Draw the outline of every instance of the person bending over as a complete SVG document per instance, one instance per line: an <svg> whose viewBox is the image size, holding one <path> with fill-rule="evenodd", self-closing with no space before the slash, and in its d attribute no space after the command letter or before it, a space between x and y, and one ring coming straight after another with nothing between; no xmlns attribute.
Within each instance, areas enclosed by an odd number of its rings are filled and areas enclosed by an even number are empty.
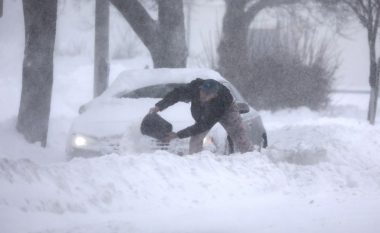
<svg viewBox="0 0 380 233"><path fill-rule="evenodd" d="M201 151L203 146L203 140L211 128L218 122L222 125L232 140L237 149L242 153L244 153L253 149L253 145L248 136L246 129L243 124L238 107L234 101L229 89L216 80L210 79L203 80L203 79L198 78L183 86L175 88L165 96L162 100L155 104L155 106L150 109L150 113L156 113L163 110L172 105L180 101L187 102L191 102L191 113L196 123L176 133L170 132L164 140L168 142L176 138L181 138L179 139L190 137L189 153L191 154L196 153Z"/></svg>

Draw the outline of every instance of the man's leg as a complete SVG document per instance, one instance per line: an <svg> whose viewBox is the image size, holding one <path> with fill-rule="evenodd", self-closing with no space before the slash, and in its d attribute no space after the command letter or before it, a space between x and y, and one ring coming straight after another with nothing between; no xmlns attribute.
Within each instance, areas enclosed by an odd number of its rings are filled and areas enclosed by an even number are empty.
<svg viewBox="0 0 380 233"><path fill-rule="evenodd" d="M202 151L203 145L203 140L205 136L206 136L209 131L206 131L194 136L193 135L190 139L189 148L189 154L193 154Z"/></svg>
<svg viewBox="0 0 380 233"><path fill-rule="evenodd" d="M240 115L239 109L235 103L233 103L229 109L226 112L219 122L220 122L230 137L231 137L235 147L236 148L242 153L244 153L253 150L253 145L249 137L245 126Z"/></svg>

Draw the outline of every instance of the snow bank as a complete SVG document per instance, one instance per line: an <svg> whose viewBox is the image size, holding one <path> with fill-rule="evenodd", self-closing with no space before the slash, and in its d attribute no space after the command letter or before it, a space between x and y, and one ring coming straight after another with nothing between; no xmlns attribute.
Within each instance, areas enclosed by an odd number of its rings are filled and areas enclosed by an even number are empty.
<svg viewBox="0 0 380 233"><path fill-rule="evenodd" d="M374 127L355 119L335 118L320 115L305 109L293 111L285 111L274 114L263 113L264 118L272 119L274 124L267 124L271 145L267 150L240 155L220 156L205 152L196 155L181 157L164 152L156 152L152 154L129 154L122 156L114 154L92 159L77 159L67 162L41 163L27 159L17 159L5 158L0 159L0 208L1 212L0 219L6 232L27 232L22 229L51 232L124 232L217 232L250 232L251 228L266 232L280 232L284 229L294 230L298 227L309 232L357 232L358 228L367 232L375 232L370 226L377 226L380 209L380 200L378 196L380 189L380 158L378 154L380 147L380 131L378 126ZM28 221L21 224L14 224L22 215L38 222L34 225ZM278 217L279 212L297 219L292 222L290 217ZM56 219L48 224L43 223L45 218ZM253 221L246 213L264 221ZM273 214L279 223L274 223L269 220ZM287 118L293 118L292 123L281 121ZM90 223L92 219L101 219L97 224ZM62 223L73 218L67 226ZM296 213L306 214L301 219ZM179 220L175 223L171 223L170 218ZM329 208L338 208L330 213ZM361 218L365 218L366 224L362 222ZM300 116L298 122L293 119ZM159 228L151 228L150 224ZM327 220L327 216L334 217ZM322 221L325 225L319 226ZM313 212L309 213L305 208Z"/></svg>
<svg viewBox="0 0 380 233"><path fill-rule="evenodd" d="M163 152L144 154L109 155L97 158L65 161L64 147L68 130L80 106L92 99L92 50L93 12L93 1L66 1L60 4L58 24L57 49L51 118L49 131L48 148L44 149L36 145L27 143L15 129L16 119L21 89L21 76L24 40L21 1L5 1L4 15L0 22L0 30L9 33L2 33L0 39L0 104L0 232L9 233L30 232L69 233L174 232L290 232L377 232L380 227L380 126L369 126L365 121L368 96L360 95L334 94L330 109L317 113L306 109L286 110L274 113L260 112L268 132L270 145L268 149L243 155L219 156L206 152L191 156L180 157ZM151 65L151 61L145 57L138 57L133 60L112 60L110 74L111 82L122 71L128 69L140 69ZM119 39L125 39L124 32L118 29L125 24L114 23L111 32L124 34L111 42L112 54L123 45ZM67 57L75 54L85 54L85 57ZM64 17L70 21L59 21Z"/></svg>
<svg viewBox="0 0 380 233"><path fill-rule="evenodd" d="M10 200L9 205L28 211L63 211L76 211L72 206L81 206L81 210L96 209L114 210L113 200L117 199L118 208L125 208L123 199L137 201L142 198L157 204L167 204L157 200L170 200L171 205L190 204L194 201L205 202L213 198L224 198L248 195L248 196L277 191L310 194L321 189L325 191L338 192L350 190L354 193L369 192L377 192L380 188L380 157L377 153L380 149L380 133L378 129L359 122L338 123L331 120L322 118L315 126L304 123L270 131L271 146L260 153L254 152L241 155L219 156L206 152L197 155L181 157L164 152L137 155L129 154L124 156L114 155L91 159L75 159L71 161L45 165L25 159L4 158L0 160L1 170L0 177L2 190L1 198ZM45 192L60 193L60 196L48 195L39 196ZM27 191L18 193L20 184ZM34 191L40 195L29 197ZM42 190L37 187L48 185ZM46 202L46 196L53 200ZM50 207L56 205L56 209ZM10 194L19 193L15 196Z"/></svg>
<svg viewBox="0 0 380 233"><path fill-rule="evenodd" d="M274 113L261 111L262 118L267 129L270 145L268 149L243 155L218 156L205 152L192 156L180 157L162 152L147 154L108 155L100 158L65 161L64 146L69 127L80 105L91 99L91 67L89 59L57 57L48 148L44 149L27 143L15 130L17 109L8 109L1 114L0 129L0 232L98 233L111 232L276 232L375 232L379 229L380 203L379 193L380 189L380 127L368 125L365 120L366 96L350 96L334 95L331 107L323 112L313 112L307 109L285 110ZM1 88L10 91L0 93L0 99L16 99L20 84L17 79L4 79ZM111 68L111 81L123 70L137 68L144 63L137 61L113 61ZM2 69L3 74L18 75Z"/></svg>

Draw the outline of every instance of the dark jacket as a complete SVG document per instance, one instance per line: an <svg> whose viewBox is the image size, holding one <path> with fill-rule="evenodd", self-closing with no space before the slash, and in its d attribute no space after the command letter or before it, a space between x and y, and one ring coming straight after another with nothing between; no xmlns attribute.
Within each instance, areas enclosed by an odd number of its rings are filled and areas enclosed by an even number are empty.
<svg viewBox="0 0 380 233"><path fill-rule="evenodd" d="M161 111L168 107L180 101L185 102L191 102L191 112L194 119L196 123L176 133L179 138L184 138L196 135L212 128L220 119L233 102L233 98L229 90L223 85L219 83L219 87L218 92L216 97L210 101L204 104L201 104L200 99L200 86L203 84L204 80L199 78L195 80L184 86L175 88L174 90L170 92L160 101L156 105Z"/></svg>

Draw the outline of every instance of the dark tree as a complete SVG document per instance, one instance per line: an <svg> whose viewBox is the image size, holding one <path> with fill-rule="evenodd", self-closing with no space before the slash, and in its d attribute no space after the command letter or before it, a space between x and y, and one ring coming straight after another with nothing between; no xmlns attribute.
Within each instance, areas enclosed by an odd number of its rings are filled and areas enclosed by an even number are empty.
<svg viewBox="0 0 380 233"><path fill-rule="evenodd" d="M248 65L247 41L248 37L248 28L251 21L246 13L245 8L249 0L225 0L226 10L223 21L222 30L222 37L218 48L219 58L219 68L223 76L227 78L239 87L238 79L244 75L245 69ZM251 19L255 17L255 13L252 13Z"/></svg>
<svg viewBox="0 0 380 233"><path fill-rule="evenodd" d="M109 69L109 0L96 0L95 15L95 35L94 64L94 97L98 96L106 89L108 85Z"/></svg>
<svg viewBox="0 0 380 233"><path fill-rule="evenodd" d="M188 54L186 43L185 32L183 8L183 0L157 0L158 10L158 20L154 20L138 0L111 0L112 3L122 14L148 49L151 55L155 68L168 67L176 68L177 67L185 67Z"/></svg>
<svg viewBox="0 0 380 233"><path fill-rule="evenodd" d="M376 59L377 61L376 50L376 41L379 24L380 12L380 0L346 0L342 1L349 6L355 14L358 19L362 25L366 28L367 32L367 38L369 47L370 69L369 82L371 89L368 114L368 120L371 124L375 123L376 112L378 95L379 78L377 74L377 69L378 65Z"/></svg>
<svg viewBox="0 0 380 233"><path fill-rule="evenodd" d="M22 80L22 89L17 126L17 130L24 135L27 141L32 142L41 142L42 147L46 147L49 120L53 78L53 56L56 30L57 8L57 0L23 0L23 4L25 27L25 45Z"/></svg>
<svg viewBox="0 0 380 233"><path fill-rule="evenodd" d="M244 85L239 82L240 77L246 77L247 69L249 63L248 58L248 53L247 44L249 27L252 22L259 12L266 8L274 7L297 2L297 0L225 0L226 10L223 21L222 32L222 37L218 48L219 58L219 67L220 71L224 77L228 78L231 82L235 83L238 87Z"/></svg>
<svg viewBox="0 0 380 233"><path fill-rule="evenodd" d="M3 0L0 0L0 17L2 17L3 13Z"/></svg>
<svg viewBox="0 0 380 233"><path fill-rule="evenodd" d="M367 31L367 38L369 49L369 57L370 63L369 68L370 72L369 79L369 84L371 88L371 92L370 96L368 114L368 120L371 124L375 123L377 103L378 96L379 82L379 73L378 68L380 64L377 63L376 46L376 41L378 32L380 16L380 0L316 0L319 2L325 7L333 12L338 14L344 17L340 17L346 22L353 16Z"/></svg>

